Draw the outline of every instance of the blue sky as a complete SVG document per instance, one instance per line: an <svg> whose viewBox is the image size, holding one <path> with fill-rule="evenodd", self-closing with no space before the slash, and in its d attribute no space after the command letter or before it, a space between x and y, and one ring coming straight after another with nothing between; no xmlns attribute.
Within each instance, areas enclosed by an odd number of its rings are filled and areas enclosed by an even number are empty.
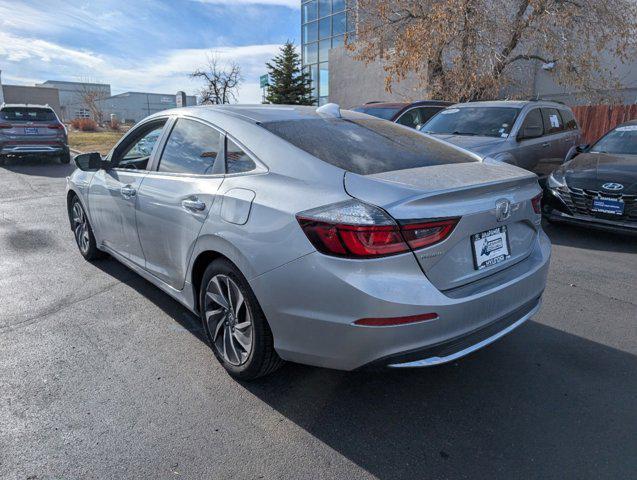
<svg viewBox="0 0 637 480"><path fill-rule="evenodd" d="M300 43L300 0L63 0L0 0L0 66L3 83L31 85L48 79L67 80L91 80L111 84L113 94L134 90L168 93L184 90L190 94L196 92L200 84L188 78L188 73L206 62L207 53L212 52L222 61L235 61L241 66L244 79L239 95L240 103L260 102L259 75L266 72L265 63L277 53L280 45L288 39Z"/></svg>

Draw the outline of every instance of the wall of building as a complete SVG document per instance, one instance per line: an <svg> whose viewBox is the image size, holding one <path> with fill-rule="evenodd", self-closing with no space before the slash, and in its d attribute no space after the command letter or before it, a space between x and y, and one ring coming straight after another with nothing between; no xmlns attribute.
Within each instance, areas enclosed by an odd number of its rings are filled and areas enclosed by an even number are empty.
<svg viewBox="0 0 637 480"><path fill-rule="evenodd" d="M87 92L96 91L105 98L111 97L111 88L109 84L103 84L88 82L74 82L66 81L48 80L40 84L35 85L40 88L48 88L52 87L58 89L59 93L59 100L62 117L65 121L69 121L76 117L74 110L78 110L78 105L81 101L82 92Z"/></svg>
<svg viewBox="0 0 637 480"><path fill-rule="evenodd" d="M391 94L385 90L385 74L381 61L368 64L354 60L351 53L344 47L330 49L329 58L330 70L329 93L329 101L338 104L343 108L351 108L372 101L413 101L425 99L427 92L418 86L415 75L410 75L404 80L399 83L394 83Z"/></svg>
<svg viewBox="0 0 637 480"><path fill-rule="evenodd" d="M120 122L128 122L132 123L137 122L150 115L157 112L177 107L176 99L176 95L172 94L162 94L138 92L127 92L122 94L116 95L101 101L101 104L104 115L104 120L108 120L111 114L115 114ZM196 105L196 97L192 96L186 96L186 106Z"/></svg>
<svg viewBox="0 0 637 480"><path fill-rule="evenodd" d="M58 90L54 88L44 88L27 86L9 85L2 85L4 100L7 103L31 104L44 105L48 104L56 113L61 119L61 109Z"/></svg>

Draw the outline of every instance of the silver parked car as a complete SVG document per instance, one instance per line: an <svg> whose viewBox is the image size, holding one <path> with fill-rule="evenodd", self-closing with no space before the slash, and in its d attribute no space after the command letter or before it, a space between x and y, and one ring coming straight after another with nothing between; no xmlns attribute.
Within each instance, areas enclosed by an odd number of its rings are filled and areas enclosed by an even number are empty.
<svg viewBox="0 0 637 480"><path fill-rule="evenodd" d="M152 115L129 131L104 160L96 153L77 156L77 169L68 180L68 214L81 254L90 261L106 251L199 315L216 357L232 375L248 380L271 372L285 360L345 370L368 366L415 367L444 363L481 348L522 324L539 310L550 258L550 243L540 226L540 189L535 175L512 165L482 163L477 156L403 126L329 105L322 107L260 106L198 107L176 109Z"/></svg>
<svg viewBox="0 0 637 480"><path fill-rule="evenodd" d="M422 131L477 153L484 157L488 157L533 171L542 176L546 176L555 168L572 157L581 140L581 132L571 109L559 102L541 101L506 101L474 102L453 105L441 111L421 127Z"/></svg>

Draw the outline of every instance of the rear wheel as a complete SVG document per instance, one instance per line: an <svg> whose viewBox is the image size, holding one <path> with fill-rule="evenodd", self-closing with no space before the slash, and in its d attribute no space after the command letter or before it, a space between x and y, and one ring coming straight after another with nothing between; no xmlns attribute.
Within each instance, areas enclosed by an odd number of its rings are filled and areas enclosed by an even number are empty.
<svg viewBox="0 0 637 480"><path fill-rule="evenodd" d="M232 377L244 380L251 380L269 374L281 366L283 362L275 351L272 333L254 294L244 277L233 264L224 259L217 259L210 264L203 275L200 294L201 319L213 352L219 361Z"/></svg>
<svg viewBox="0 0 637 480"><path fill-rule="evenodd" d="M103 256L103 253L97 248L95 238L89 220L81 203L77 197L73 197L70 214L72 227L76 242L83 257L87 260L94 260Z"/></svg>
<svg viewBox="0 0 637 480"><path fill-rule="evenodd" d="M69 149L65 150L63 154L59 157L62 164L69 164L71 160L71 157Z"/></svg>

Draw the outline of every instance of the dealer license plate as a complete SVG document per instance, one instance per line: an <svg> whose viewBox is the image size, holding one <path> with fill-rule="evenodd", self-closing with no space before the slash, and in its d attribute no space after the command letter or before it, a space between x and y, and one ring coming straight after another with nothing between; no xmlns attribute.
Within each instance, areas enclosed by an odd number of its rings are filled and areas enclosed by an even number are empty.
<svg viewBox="0 0 637 480"><path fill-rule="evenodd" d="M624 204L623 200L612 198L597 197L593 199L593 205L591 211L595 212L620 216L624 214Z"/></svg>
<svg viewBox="0 0 637 480"><path fill-rule="evenodd" d="M38 133L38 128L30 127L25 127L24 130L25 135L37 135Z"/></svg>
<svg viewBox="0 0 637 480"><path fill-rule="evenodd" d="M474 265L476 270L480 270L505 261L511 256L509 246L507 232L507 228L505 225L483 232L475 234L471 236L474 259Z"/></svg>

